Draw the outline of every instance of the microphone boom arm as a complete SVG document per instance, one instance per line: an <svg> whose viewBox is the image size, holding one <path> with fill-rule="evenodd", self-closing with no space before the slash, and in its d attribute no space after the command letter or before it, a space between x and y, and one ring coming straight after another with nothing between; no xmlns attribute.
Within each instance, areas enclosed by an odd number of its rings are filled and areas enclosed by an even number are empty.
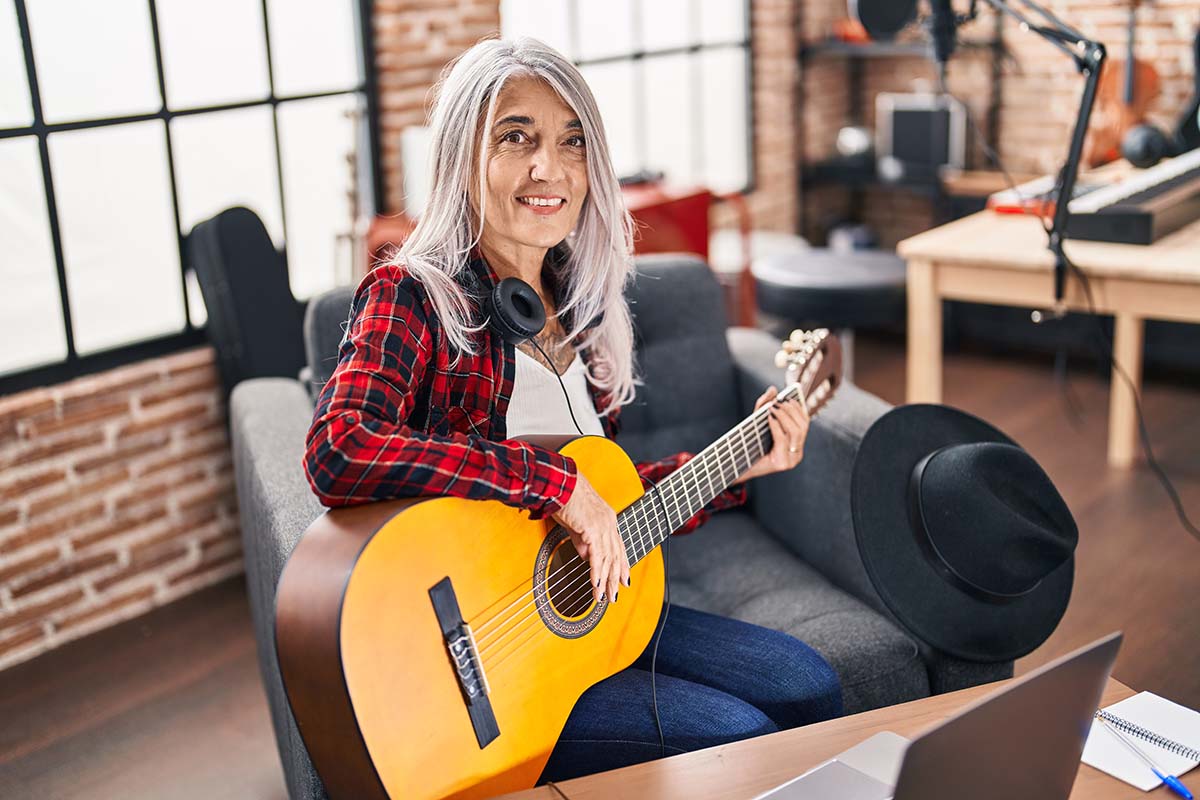
<svg viewBox="0 0 1200 800"><path fill-rule="evenodd" d="M1054 277L1055 305L1052 314L1058 318L1065 314L1064 294L1067 262L1063 247L1069 213L1068 208L1076 182L1085 138L1094 104L1099 76L1106 54L1105 46L1097 41L1089 39L1045 8L1029 0L1021 0L1022 4L1036 12L1049 22L1049 26L1036 24L1005 0L983 0L995 9L1016 19L1024 30L1032 30L1072 58L1078 71L1085 74L1085 82L1066 160L1058 179L1059 187L1052 226L1048 233L1048 246L1055 258ZM972 0L967 20L976 16L976 0Z"/></svg>

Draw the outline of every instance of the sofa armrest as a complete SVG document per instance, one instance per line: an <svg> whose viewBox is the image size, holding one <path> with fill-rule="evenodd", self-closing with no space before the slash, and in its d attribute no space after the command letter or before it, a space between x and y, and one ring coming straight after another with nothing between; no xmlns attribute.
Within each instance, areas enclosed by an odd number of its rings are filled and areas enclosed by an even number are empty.
<svg viewBox="0 0 1200 800"><path fill-rule="evenodd" d="M259 665L290 797L296 800L316 800L327 797L302 741L284 692L274 644L274 608L276 587L284 565L302 534L324 510L308 485L303 468L305 439L314 411L308 391L298 380L283 378L254 378L237 383L231 394L229 416L250 610L257 645Z"/></svg>
<svg viewBox="0 0 1200 800"><path fill-rule="evenodd" d="M858 550L851 517L850 498L850 478L858 445L869 426L891 407L886 402L844 381L834 398L813 420L806 442L803 461L792 471L756 478L750 485L750 508L762 525L788 548L844 590L881 611L886 611L870 582ZM756 328L729 328L727 335L737 374L741 406L747 412L767 386L783 387L784 372L774 365L774 357L780 346L780 340Z"/></svg>
<svg viewBox="0 0 1200 800"><path fill-rule="evenodd" d="M845 381L829 404L813 420L805 446L804 459L796 469L755 479L750 485L749 505L760 524L787 548L839 587L879 612L916 641L929 673L931 690L938 693L1012 676L1012 661L984 664L967 662L929 647L904 627L887 608L873 586L861 560L851 515L850 485L853 466L861 439L873 422L892 407L887 402ZM727 337L735 365L741 405L747 413L759 395L769 386L783 387L784 373L773 362L781 341L756 328L729 328Z"/></svg>

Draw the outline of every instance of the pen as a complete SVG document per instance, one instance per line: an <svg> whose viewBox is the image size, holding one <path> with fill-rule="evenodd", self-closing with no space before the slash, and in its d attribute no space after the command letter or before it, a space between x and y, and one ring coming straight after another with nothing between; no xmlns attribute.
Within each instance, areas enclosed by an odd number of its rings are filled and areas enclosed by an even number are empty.
<svg viewBox="0 0 1200 800"><path fill-rule="evenodd" d="M1123 744L1149 767L1156 776L1173 791L1187 800L1193 800L1193 794L1181 783L1177 777L1165 774L1158 769L1154 762L1132 743L1128 741L1122 733L1101 717L1095 717Z"/></svg>

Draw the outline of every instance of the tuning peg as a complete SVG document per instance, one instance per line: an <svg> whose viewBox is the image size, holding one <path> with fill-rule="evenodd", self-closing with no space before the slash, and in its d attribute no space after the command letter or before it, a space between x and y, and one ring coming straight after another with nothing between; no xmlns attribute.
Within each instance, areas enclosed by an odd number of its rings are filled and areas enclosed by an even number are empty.
<svg viewBox="0 0 1200 800"><path fill-rule="evenodd" d="M782 369L787 367L789 362L790 356L786 350L779 350L775 357L775 366Z"/></svg>
<svg viewBox="0 0 1200 800"><path fill-rule="evenodd" d="M800 347L804 345L806 338L806 332L800 329L794 329L790 335L789 340L793 346Z"/></svg>

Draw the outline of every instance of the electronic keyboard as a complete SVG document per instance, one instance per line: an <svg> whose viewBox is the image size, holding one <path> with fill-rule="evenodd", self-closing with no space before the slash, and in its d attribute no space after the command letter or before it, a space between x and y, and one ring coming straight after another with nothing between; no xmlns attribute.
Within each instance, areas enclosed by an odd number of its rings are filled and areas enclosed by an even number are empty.
<svg viewBox="0 0 1200 800"><path fill-rule="evenodd" d="M1133 174L1123 180L1086 193L1070 202L1066 238L1120 243L1147 245L1200 218L1200 149L1195 149Z"/></svg>

